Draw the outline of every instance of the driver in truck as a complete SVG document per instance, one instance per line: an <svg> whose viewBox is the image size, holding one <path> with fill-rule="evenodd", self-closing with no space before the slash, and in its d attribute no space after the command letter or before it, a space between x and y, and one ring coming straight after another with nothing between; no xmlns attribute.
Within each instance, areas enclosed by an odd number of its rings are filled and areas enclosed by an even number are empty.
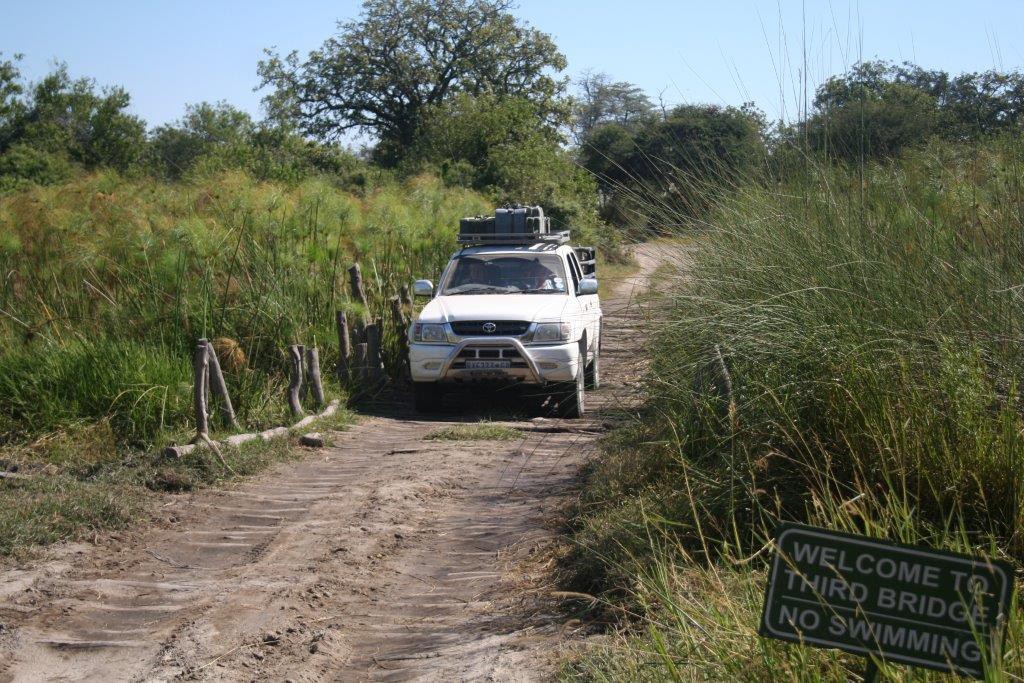
<svg viewBox="0 0 1024 683"><path fill-rule="evenodd" d="M486 285L493 284L489 282L487 269L484 263L477 259L467 258L460 264L452 278L452 287L458 287L469 284Z"/></svg>
<svg viewBox="0 0 1024 683"><path fill-rule="evenodd" d="M560 290L560 284L554 273L548 268L541 264L536 257L525 264L523 277L526 291L543 291Z"/></svg>

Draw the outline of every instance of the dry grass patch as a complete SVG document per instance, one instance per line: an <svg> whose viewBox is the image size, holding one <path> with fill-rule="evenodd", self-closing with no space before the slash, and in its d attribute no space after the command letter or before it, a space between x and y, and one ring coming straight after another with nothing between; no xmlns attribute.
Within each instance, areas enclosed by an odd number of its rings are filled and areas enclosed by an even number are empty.
<svg viewBox="0 0 1024 683"><path fill-rule="evenodd" d="M512 441L521 439L522 435L520 431L514 428L499 424L489 423L478 423L474 424L463 424L453 425L433 430L424 437L427 440L458 441L482 440L499 441Z"/></svg>

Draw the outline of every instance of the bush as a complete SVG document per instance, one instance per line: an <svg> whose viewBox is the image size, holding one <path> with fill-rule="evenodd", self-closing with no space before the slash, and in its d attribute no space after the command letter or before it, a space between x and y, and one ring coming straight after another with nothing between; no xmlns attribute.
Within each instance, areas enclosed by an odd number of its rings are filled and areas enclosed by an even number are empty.
<svg viewBox="0 0 1024 683"><path fill-rule="evenodd" d="M705 220L722 196L760 171L767 154L763 137L764 116L750 107L739 108L704 105L684 105L674 109L661 119L648 119L637 125L627 126L616 123L599 124L583 141L579 151L581 164L595 176L604 196L601 216L614 224L644 231L664 232L683 223Z"/></svg>
<svg viewBox="0 0 1024 683"><path fill-rule="evenodd" d="M53 185L69 179L72 174L72 166L66 157L61 154L42 151L23 144L16 144L0 155L0 192L34 184L43 185Z"/></svg>
<svg viewBox="0 0 1024 683"><path fill-rule="evenodd" d="M834 158L853 162L892 157L911 147L923 146L931 137L957 142L1006 133L1019 133L1024 119L1024 73L991 71L954 75L938 70L927 70L908 62L898 65L884 61L866 61L854 65L848 72L828 79L816 92L813 112L807 120L784 131L784 140L808 142L811 148Z"/></svg>

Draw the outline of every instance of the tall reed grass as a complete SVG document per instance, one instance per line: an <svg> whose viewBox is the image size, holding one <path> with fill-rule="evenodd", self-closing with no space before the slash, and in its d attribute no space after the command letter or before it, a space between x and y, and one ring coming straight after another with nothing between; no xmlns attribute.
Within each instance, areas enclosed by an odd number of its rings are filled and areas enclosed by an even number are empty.
<svg viewBox="0 0 1024 683"><path fill-rule="evenodd" d="M1020 396L1024 356L1024 140L1004 139L971 146L936 144L889 163L850 168L806 160L798 174L744 184L721 201L708 224L692 226L695 250L678 269L652 325L653 364L647 384L650 398L643 420L609 440L582 496L569 568L579 589L602 592L612 609L633 614L621 636L586 655L566 673L597 679L756 680L832 680L856 676L862 665L851 657L764 641L756 635L768 537L779 520L800 520L842 530L1019 561L1024 558L1024 408ZM991 680L1017 680L1023 673L1024 618L1015 605L1007 648L989 667ZM731 398L706 378L715 344L722 350L732 384ZM884 673L892 680L933 680L939 675L890 666Z"/></svg>
<svg viewBox="0 0 1024 683"><path fill-rule="evenodd" d="M0 442L19 443L86 421L107 420L116 446L144 448L191 424L189 352L198 337L218 339L230 388L243 423L255 428L283 417L284 348L291 343L318 344L326 372L336 361L335 309L348 307L356 315L387 315L386 299L414 277L437 272L450 253L457 218L490 209L483 197L468 191L447 188L426 175L353 193L339 190L326 179L312 179L293 186L257 182L242 173L227 173L183 184L127 179L105 172L57 186L40 187L0 197L0 404ZM362 263L372 311L363 311L349 301L345 270L354 260Z"/></svg>

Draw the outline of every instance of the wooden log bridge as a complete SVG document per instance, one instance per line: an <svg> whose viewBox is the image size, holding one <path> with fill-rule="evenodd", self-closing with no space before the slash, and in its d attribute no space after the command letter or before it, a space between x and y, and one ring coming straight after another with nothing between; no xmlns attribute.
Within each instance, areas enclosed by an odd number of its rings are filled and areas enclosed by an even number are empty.
<svg viewBox="0 0 1024 683"><path fill-rule="evenodd" d="M339 407L339 400L332 400L322 412L304 417L289 427L282 426L255 433L240 434L229 436L217 443L221 445L238 447L243 444L251 441L260 440L267 442L277 438L287 436L291 431L303 429L317 420L331 416L336 413ZM163 456L170 458L180 458L198 448L205 448L210 443L215 443L208 440L179 446L169 446L163 449Z"/></svg>

